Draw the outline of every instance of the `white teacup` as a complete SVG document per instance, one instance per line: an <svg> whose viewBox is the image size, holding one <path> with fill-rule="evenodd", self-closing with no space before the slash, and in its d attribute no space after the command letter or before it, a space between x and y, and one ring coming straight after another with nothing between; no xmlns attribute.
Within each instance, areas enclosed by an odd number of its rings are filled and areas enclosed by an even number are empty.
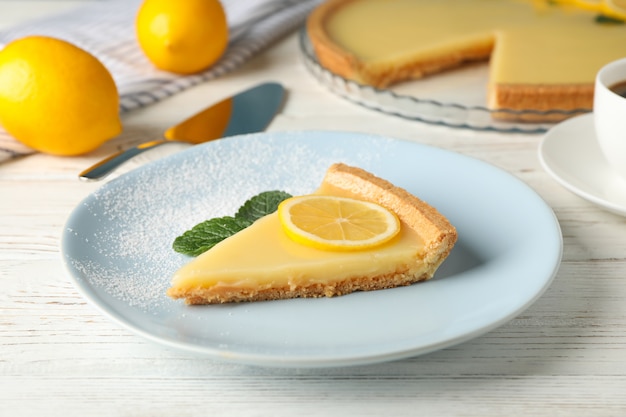
<svg viewBox="0 0 626 417"><path fill-rule="evenodd" d="M623 178L626 179L626 98L610 89L620 83L626 83L626 57L605 65L596 75L593 107L596 136L601 150L612 169Z"/></svg>

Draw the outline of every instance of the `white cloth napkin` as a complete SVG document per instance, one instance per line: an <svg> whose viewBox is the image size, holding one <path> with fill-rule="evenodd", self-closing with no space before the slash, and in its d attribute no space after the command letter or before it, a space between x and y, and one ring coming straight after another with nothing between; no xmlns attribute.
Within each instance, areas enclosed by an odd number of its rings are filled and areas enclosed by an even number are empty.
<svg viewBox="0 0 626 417"><path fill-rule="evenodd" d="M230 31L229 47L219 62L204 72L189 76L179 76L155 69L142 53L136 41L134 31L134 20L141 0L111 0L92 3L55 16L29 22L0 32L0 47L14 39L29 35L47 35L66 40L92 53L108 68L116 82L120 96L120 112L125 112L154 103L200 83L213 79L234 70L282 36L292 31L301 25L310 11L321 0L221 0L227 15ZM0 162L35 152L18 142L0 128Z"/></svg>

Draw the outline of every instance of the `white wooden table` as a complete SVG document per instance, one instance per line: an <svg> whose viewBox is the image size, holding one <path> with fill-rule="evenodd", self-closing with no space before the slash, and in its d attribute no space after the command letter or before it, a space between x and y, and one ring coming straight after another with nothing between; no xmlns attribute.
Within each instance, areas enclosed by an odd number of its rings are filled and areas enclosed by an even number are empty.
<svg viewBox="0 0 626 417"><path fill-rule="evenodd" d="M289 90L289 99L284 111L269 128L273 130L327 129L376 133L440 147L481 159L514 174L538 192L554 209L563 231L564 249L562 265L551 287L533 306L507 324L479 338L448 349L402 361L367 366L325 369L270 369L217 362L153 344L111 322L78 294L65 272L59 253L60 232L72 208L101 184L78 182L77 173L120 146L115 140L89 155L73 158L60 158L38 154L0 165L0 416L303 416L307 415L544 416L626 416L626 223L624 218L608 213L566 191L541 169L536 150L542 135L505 134L471 131L422 124L372 112L341 99L320 86L302 65L295 33L228 76L199 86L150 107L129 114L124 118L125 132L150 138L206 103L206 97L222 97L261 80L281 80ZM76 6L80 1L0 1L0 25L4 27L34 16Z"/></svg>

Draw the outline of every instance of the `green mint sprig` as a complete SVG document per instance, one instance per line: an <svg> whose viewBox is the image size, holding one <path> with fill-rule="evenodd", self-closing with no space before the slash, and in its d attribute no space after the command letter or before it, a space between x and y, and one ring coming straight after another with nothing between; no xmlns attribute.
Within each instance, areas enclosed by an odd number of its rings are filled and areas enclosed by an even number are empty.
<svg viewBox="0 0 626 417"><path fill-rule="evenodd" d="M624 25L625 21L618 18L608 16L601 14L600 14L595 17L595 22L601 24Z"/></svg>
<svg viewBox="0 0 626 417"><path fill-rule="evenodd" d="M288 193L275 190L263 192L249 199L242 205L234 216L227 216L209 219L196 225L179 236L174 241L172 246L175 251L190 256L197 256L205 252L223 240L246 228L260 218L272 213L277 210L279 203L292 196Z"/></svg>

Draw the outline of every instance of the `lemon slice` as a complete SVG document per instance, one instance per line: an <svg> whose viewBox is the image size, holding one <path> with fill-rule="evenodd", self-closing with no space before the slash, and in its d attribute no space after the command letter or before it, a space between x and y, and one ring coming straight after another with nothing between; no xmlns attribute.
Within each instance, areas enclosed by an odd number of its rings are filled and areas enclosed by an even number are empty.
<svg viewBox="0 0 626 417"><path fill-rule="evenodd" d="M292 240L304 245L327 250L355 250L373 247L388 241L400 232L400 222L394 213L377 204L344 197L317 195L309 195L290 198L283 201L278 208L278 215L283 229Z"/></svg>

